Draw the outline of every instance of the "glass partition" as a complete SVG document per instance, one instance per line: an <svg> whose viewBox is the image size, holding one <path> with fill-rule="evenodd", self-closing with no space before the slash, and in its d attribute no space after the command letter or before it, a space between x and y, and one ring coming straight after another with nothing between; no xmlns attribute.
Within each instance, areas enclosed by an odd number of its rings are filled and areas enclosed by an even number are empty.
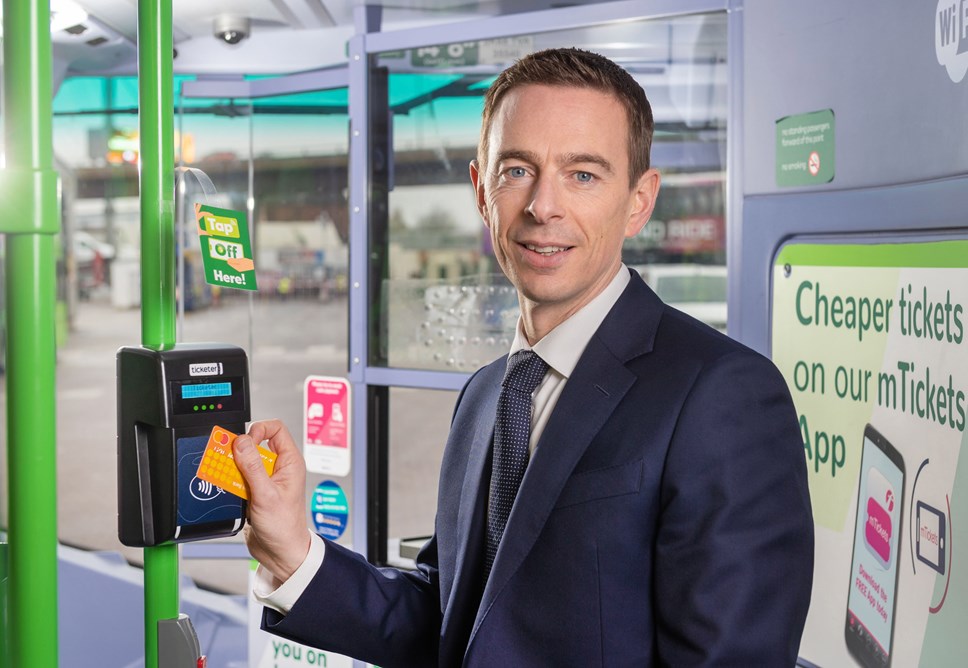
<svg viewBox="0 0 968 668"><path fill-rule="evenodd" d="M388 501L388 535L402 540L427 538L433 531L433 519L436 510L438 474L450 424L451 409L457 397L457 392L395 388L389 392L390 420L388 467L390 473Z"/></svg>
<svg viewBox="0 0 968 668"><path fill-rule="evenodd" d="M211 178L225 207L248 212L259 292L214 288L205 284L200 264L196 236L192 230L185 245L186 307L184 334L185 341L219 340L245 347L250 357L252 420L278 418L288 426L297 442L302 444L303 384L307 375L343 376L346 372L347 305L346 298L347 243L347 94L345 89L245 101L195 99L186 108L210 108L214 113L186 113L175 123L196 146L195 160L185 160L186 166L201 169ZM217 581L232 572L232 591L246 588L246 560L221 564L207 560L185 560L185 571L204 581ZM307 476L306 498L325 477L311 471ZM327 476L340 484L352 499L349 478ZM202 140L213 142L206 152L196 150ZM190 309L192 291L203 296ZM187 223L194 231L194 217L187 217Z"/></svg>
<svg viewBox="0 0 968 668"><path fill-rule="evenodd" d="M176 160L206 172L221 195L220 205L244 211L251 207L250 218L259 292L252 296L239 290L214 290L204 282L194 228L178 249L184 264L184 323L178 327L180 341L223 341L244 347L249 352L253 419L281 417L301 440L302 384L307 374L345 376L347 353L347 93L345 89L254 100L199 98L176 101ZM142 550L121 547L117 538L114 355L119 346L140 343L140 226L137 166L137 80L133 77L67 79L55 100L54 144L62 179L74 185L64 189L65 232L76 297L71 332L58 353L58 423L59 471L59 536L63 542L88 549L120 551L129 561L140 562ZM183 570L201 586L238 595L247 591L248 559L184 559ZM186 204L190 208L200 189L191 182ZM306 494L322 477L309 474ZM176 96L185 77L176 77Z"/></svg>
<svg viewBox="0 0 968 668"><path fill-rule="evenodd" d="M467 166L476 156L484 91L502 69L527 53L550 47L575 46L601 53L624 66L647 91L656 121L652 158L664 181L651 221L638 236L626 241L622 257L668 302L725 331L726 321L726 256L727 16L718 13L620 23L501 39L438 45L380 54L370 81L371 151L377 156L385 141L390 164L370 166L369 266L370 288L370 365L397 370L395 377L409 378L407 370L446 371L467 375L508 351L518 316L517 293L502 274L477 211ZM439 463L456 394L425 390L394 389L389 392L387 486L389 560L395 557L394 541L432 534ZM403 541L398 555L411 558L418 548ZM389 115L372 111L385 98ZM370 434L371 443L385 436ZM369 522L382 522L377 513Z"/></svg>
<svg viewBox="0 0 968 668"><path fill-rule="evenodd" d="M375 366L469 372L506 352L517 317L516 297L497 264L477 211L467 165L476 156L483 91L501 69L526 53L555 46L575 46L599 52L624 66L645 87L657 123L651 159L663 176L663 185L651 223L625 246L623 257L670 303L725 331L726 320L725 179L727 114L727 15L719 13L613 24L494 40L442 45L380 55L378 65L388 73L392 158L387 184L386 217L371 216L371 237L387 239L387 254L379 269L379 325L373 329L371 345Z"/></svg>

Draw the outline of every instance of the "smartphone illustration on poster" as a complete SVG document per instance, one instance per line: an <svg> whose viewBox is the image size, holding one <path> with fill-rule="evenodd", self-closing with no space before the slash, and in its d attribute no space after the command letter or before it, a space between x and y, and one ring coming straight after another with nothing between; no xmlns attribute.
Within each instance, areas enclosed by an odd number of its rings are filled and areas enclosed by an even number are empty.
<svg viewBox="0 0 968 668"><path fill-rule="evenodd" d="M887 439L868 424L864 433L845 629L846 644L851 655L865 668L890 666L893 641L902 528L905 468L901 454Z"/></svg>

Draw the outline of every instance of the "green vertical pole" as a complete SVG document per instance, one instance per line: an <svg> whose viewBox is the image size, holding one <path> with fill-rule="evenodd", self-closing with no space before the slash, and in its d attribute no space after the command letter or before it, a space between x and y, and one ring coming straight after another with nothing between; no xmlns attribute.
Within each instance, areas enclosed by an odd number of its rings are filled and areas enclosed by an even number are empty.
<svg viewBox="0 0 968 668"><path fill-rule="evenodd" d="M8 620L7 609L8 568L7 564L8 560L8 543L0 543L0 667L6 668L10 665L9 658L7 636Z"/></svg>
<svg viewBox="0 0 968 668"><path fill-rule="evenodd" d="M148 347L161 348L175 344L174 149L172 7L171 0L138 0L139 109L141 170L140 179L142 287L142 344ZM158 663L158 620L176 618L179 612L178 546L169 545L145 549L145 668L156 668Z"/></svg>
<svg viewBox="0 0 968 668"><path fill-rule="evenodd" d="M3 0L4 116L6 166L2 175L0 198L0 232L7 233L6 304L9 331L7 345L7 433L9 500L8 660L11 666L57 666L57 554L55 432L55 235L59 230L57 176L53 169L52 128L52 62L48 0Z"/></svg>

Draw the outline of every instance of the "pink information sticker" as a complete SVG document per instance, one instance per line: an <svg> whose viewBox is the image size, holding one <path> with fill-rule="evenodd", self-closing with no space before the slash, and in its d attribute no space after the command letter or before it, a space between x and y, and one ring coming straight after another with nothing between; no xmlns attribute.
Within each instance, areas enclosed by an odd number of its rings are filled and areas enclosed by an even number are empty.
<svg viewBox="0 0 968 668"><path fill-rule="evenodd" d="M304 455L308 471L337 476L349 475L350 467L350 422L351 398L350 385L346 379L337 377L308 376L304 386Z"/></svg>

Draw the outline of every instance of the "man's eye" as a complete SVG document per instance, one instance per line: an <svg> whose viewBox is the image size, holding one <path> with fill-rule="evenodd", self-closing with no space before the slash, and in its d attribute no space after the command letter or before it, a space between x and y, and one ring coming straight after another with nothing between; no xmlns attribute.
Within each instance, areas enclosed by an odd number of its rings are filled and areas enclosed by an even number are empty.
<svg viewBox="0 0 968 668"><path fill-rule="evenodd" d="M508 169L508 173L511 177L516 178L521 178L526 176L526 170L522 167L513 167Z"/></svg>
<svg viewBox="0 0 968 668"><path fill-rule="evenodd" d="M594 178L593 174L586 172L577 172L576 177L578 181L585 183L591 182Z"/></svg>

